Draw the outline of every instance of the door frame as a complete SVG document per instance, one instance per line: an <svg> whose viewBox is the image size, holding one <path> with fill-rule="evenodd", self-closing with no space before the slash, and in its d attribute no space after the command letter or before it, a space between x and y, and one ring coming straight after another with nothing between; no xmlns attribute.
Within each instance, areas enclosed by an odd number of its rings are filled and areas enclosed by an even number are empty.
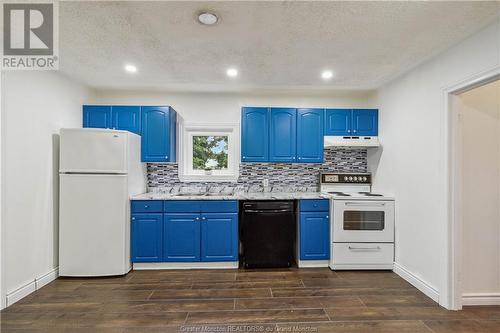
<svg viewBox="0 0 500 333"><path fill-rule="evenodd" d="M451 310L462 310L462 288L461 284L462 262L462 242L463 222L461 216L462 205L461 200L462 183L461 178L462 172L460 163L461 155L459 149L461 134L459 123L459 115L453 106L460 93L476 88L496 80L500 79L500 65L468 77L442 89L444 106L442 118L444 141L443 156L445 175L445 199L446 212L445 220L447 221L446 228L445 266L446 271L443 278L439 304Z"/></svg>

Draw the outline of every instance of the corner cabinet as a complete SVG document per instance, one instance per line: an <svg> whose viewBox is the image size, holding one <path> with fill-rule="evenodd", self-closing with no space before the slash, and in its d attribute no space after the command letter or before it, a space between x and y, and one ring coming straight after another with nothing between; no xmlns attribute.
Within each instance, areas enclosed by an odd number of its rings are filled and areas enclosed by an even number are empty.
<svg viewBox="0 0 500 333"><path fill-rule="evenodd" d="M328 260L330 257L330 232L329 209L329 200L325 199L318 200L300 200L299 234L300 260Z"/></svg>
<svg viewBox="0 0 500 333"><path fill-rule="evenodd" d="M176 162L176 113L171 107L165 106L148 106L146 107L142 107L142 137L141 154L143 162Z"/></svg>
<svg viewBox="0 0 500 333"><path fill-rule="evenodd" d="M330 136L378 136L378 109L325 109L325 127L324 134Z"/></svg>
<svg viewBox="0 0 500 333"><path fill-rule="evenodd" d="M83 128L100 128L124 130L141 135L141 158L142 162L176 162L176 130L177 114L175 110L169 106L137 106L115 105L83 105Z"/></svg>
<svg viewBox="0 0 500 333"><path fill-rule="evenodd" d="M143 262L234 262L238 261L238 209L237 201L231 200L222 200L190 201L186 200L172 201L138 201L132 201L132 262L138 263Z"/></svg>
<svg viewBox="0 0 500 333"><path fill-rule="evenodd" d="M269 159L269 137L268 133L269 129L269 108L251 107L242 107L241 128L241 160L244 162L267 162Z"/></svg>

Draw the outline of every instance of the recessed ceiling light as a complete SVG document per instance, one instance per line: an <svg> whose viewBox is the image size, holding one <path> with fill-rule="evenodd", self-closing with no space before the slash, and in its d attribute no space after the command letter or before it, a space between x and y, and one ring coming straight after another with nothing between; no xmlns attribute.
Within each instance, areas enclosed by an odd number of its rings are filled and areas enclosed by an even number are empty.
<svg viewBox="0 0 500 333"><path fill-rule="evenodd" d="M333 76L333 72L329 70L326 70L321 73L321 75L322 79L326 80L330 80Z"/></svg>
<svg viewBox="0 0 500 333"><path fill-rule="evenodd" d="M129 64L126 64L124 68L127 72L132 73L136 73L137 71L137 67L133 65Z"/></svg>
<svg viewBox="0 0 500 333"><path fill-rule="evenodd" d="M198 22L204 25L213 25L217 23L218 22L218 18L216 14L208 12L203 12L198 15Z"/></svg>
<svg viewBox="0 0 500 333"><path fill-rule="evenodd" d="M226 75L233 78L238 76L238 70L235 68L228 68L226 71Z"/></svg>

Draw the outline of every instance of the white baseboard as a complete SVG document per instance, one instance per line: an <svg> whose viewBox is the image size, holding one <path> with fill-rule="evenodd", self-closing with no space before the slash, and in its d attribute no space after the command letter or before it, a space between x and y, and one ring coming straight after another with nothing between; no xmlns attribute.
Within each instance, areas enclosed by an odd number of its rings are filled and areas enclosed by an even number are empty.
<svg viewBox="0 0 500 333"><path fill-rule="evenodd" d="M462 305L464 306L481 305L500 305L500 293L464 293L462 296Z"/></svg>
<svg viewBox="0 0 500 333"><path fill-rule="evenodd" d="M298 267L301 268L313 268L328 267L329 263L329 260L298 260L297 263Z"/></svg>
<svg viewBox="0 0 500 333"><path fill-rule="evenodd" d="M56 268L42 276L36 279L35 280L36 286L36 290L37 290L48 284L53 281L57 279L58 275L58 269L56 266Z"/></svg>
<svg viewBox="0 0 500 333"><path fill-rule="evenodd" d="M183 262L174 262L148 263L133 263L133 270L150 270L173 269L238 269L239 265L239 262L191 262L187 263Z"/></svg>
<svg viewBox="0 0 500 333"><path fill-rule="evenodd" d="M414 274L404 267L397 263L394 263L394 267L393 271L402 278L411 284L422 292L427 296L436 302L439 302L439 293L437 289L416 275Z"/></svg>
<svg viewBox="0 0 500 333"><path fill-rule="evenodd" d="M8 307L17 302L23 298L27 296L33 292L36 291L36 284L35 280L34 280L25 284L19 288L11 292L7 293L6 298L6 307Z"/></svg>
<svg viewBox="0 0 500 333"><path fill-rule="evenodd" d="M7 293L6 298L6 307L10 306L35 291L41 288L51 282L58 278L58 268L54 268L54 269L47 273L25 284L13 291Z"/></svg>

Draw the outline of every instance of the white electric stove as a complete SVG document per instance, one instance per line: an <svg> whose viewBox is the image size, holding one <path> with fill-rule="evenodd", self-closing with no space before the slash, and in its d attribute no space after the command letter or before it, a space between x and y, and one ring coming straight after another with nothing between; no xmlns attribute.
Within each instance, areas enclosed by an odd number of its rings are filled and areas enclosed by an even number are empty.
<svg viewBox="0 0 500 333"><path fill-rule="evenodd" d="M392 269L394 260L394 197L371 192L371 173L322 173L321 178L321 186L320 191L330 197L330 214L331 252L329 265L331 269Z"/></svg>

